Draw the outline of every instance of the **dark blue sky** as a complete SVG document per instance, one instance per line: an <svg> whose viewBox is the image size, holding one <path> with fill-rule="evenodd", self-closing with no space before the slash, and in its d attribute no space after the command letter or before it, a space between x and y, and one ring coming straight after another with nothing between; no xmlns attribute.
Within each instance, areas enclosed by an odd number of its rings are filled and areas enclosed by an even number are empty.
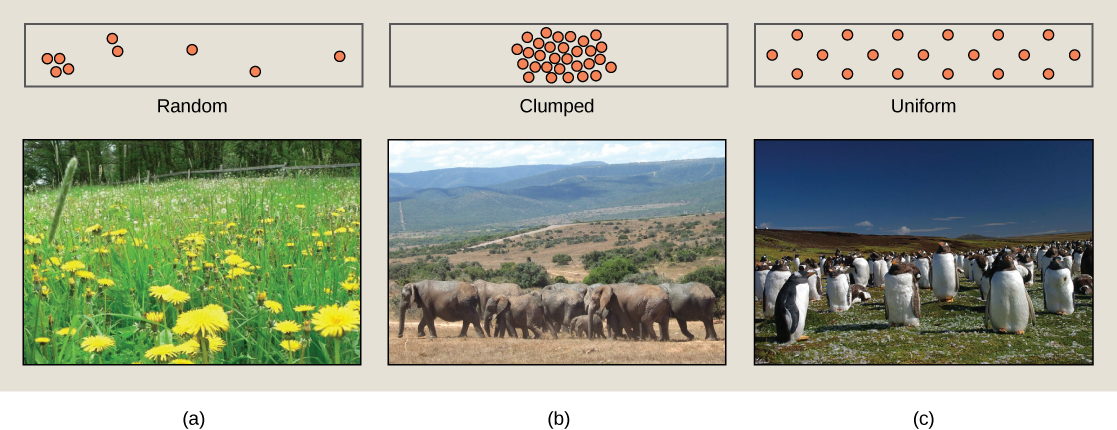
<svg viewBox="0 0 1117 430"><path fill-rule="evenodd" d="M756 223L760 228L838 231L866 234L901 234L954 237L966 234L1004 237L1092 230L1093 150L1091 141L774 141L755 141Z"/></svg>

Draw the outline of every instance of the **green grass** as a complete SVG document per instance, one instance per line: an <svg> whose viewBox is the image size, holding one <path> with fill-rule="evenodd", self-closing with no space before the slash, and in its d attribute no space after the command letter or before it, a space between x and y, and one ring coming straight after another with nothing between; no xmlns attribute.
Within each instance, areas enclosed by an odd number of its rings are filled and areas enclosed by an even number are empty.
<svg viewBox="0 0 1117 430"><path fill-rule="evenodd" d="M829 312L825 298L810 303L805 333L810 339L785 346L775 342L775 326L771 319L755 323L755 359L757 363L840 364L1003 364L1093 364L1093 296L1080 296L1075 297L1075 313L1063 316L1046 313L1043 307L1042 284L1037 282L1028 289L1037 313L1035 326L1030 326L1024 335L1000 334L985 329L983 321L984 309L977 286L963 279L961 291L952 303L938 303L930 290L921 290L921 318L919 327L890 328L884 316L883 288L869 289L872 299L869 303L858 303L846 311L838 313ZM763 316L760 302L754 305L754 315Z"/></svg>
<svg viewBox="0 0 1117 430"><path fill-rule="evenodd" d="M301 324L326 305L348 306L359 312L360 280L360 181L356 178L332 178L309 175L288 178L199 179L114 187L77 187L67 196L55 245L29 243L28 235L44 242L59 192L55 191L24 195L23 312L23 362L31 364L153 363L143 355L151 348L165 344L182 346L193 338L172 332L181 313L217 304L228 314L229 327L216 334L227 344L215 354L178 352L176 358L223 364L361 363L359 331L355 329L339 338L326 338L314 330L286 335L272 328L276 322L290 320ZM189 294L190 298L179 306L149 295L149 287L166 285ZM109 336L116 344L99 354L82 350L82 338L97 335ZM53 256L60 263L79 260L94 279L85 280L51 262ZM247 261L246 274L229 278L233 267L225 259L232 252ZM292 354L279 346L284 339L302 340L303 348ZM259 293L266 293L266 299L283 307L277 312L259 304ZM159 325L144 317L147 312L165 312L165 320ZM205 236L204 244L182 240L194 232ZM317 310L304 314L293 310L298 305L313 305ZM100 288L99 279L111 279L116 285ZM57 334L63 327L77 331L72 335ZM96 223L102 227L99 233L85 231ZM119 237L104 234L117 230L128 230ZM50 339L44 346L36 343L35 338Z"/></svg>

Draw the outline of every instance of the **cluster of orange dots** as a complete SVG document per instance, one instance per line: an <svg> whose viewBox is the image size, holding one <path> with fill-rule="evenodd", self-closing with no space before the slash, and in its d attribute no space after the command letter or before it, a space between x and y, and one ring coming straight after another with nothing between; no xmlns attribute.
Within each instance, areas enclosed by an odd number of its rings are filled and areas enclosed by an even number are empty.
<svg viewBox="0 0 1117 430"><path fill-rule="evenodd" d="M568 84L576 79L580 82L598 81L602 78L601 68L610 73L616 72L617 66L614 62L607 62L605 55L607 44L601 40L602 34L600 30L592 30L589 35L578 35L573 31L563 32L546 27L540 30L538 37L529 32L525 32L520 36L523 44L515 43L511 49L513 54L522 57L517 60L517 67L521 70L525 70L523 77L524 82L533 83L536 73L544 72L546 81L552 84L560 80Z"/></svg>
<svg viewBox="0 0 1117 430"><path fill-rule="evenodd" d="M42 61L44 65L57 64L50 68L50 73L52 77L57 78L64 74L69 75L75 71L73 64L69 63L65 63L65 55L62 53L52 54L48 53L44 53L42 57Z"/></svg>
<svg viewBox="0 0 1117 430"><path fill-rule="evenodd" d="M926 49L921 49L916 53L918 60L925 61L929 59L931 53ZM880 57L880 53L875 49L869 49L866 55L869 61L875 61ZM791 73L793 79L798 80L803 78L805 72L800 68L794 68ZM829 54L824 48L817 51L816 56L819 61L825 61L829 58ZM975 49L970 49L967 55L970 61L977 61L980 57L980 52ZM1018 58L1022 61L1027 61L1032 57L1027 49L1021 49L1018 54ZM1004 30L996 29L992 34L993 40L1000 41L1004 39L1005 35ZM1071 49L1068 54L1071 61L1078 61L1081 57L1080 51L1076 49ZM803 30L796 29L791 32L792 39L796 41L802 40L804 36ZM842 39L846 41L852 40L854 36L853 30L846 29L841 32ZM1042 36L1045 41L1052 41L1055 35L1052 29L1043 30ZM775 49L769 49L766 54L768 61L776 61L779 55ZM942 77L947 80L954 78L954 72L950 67L942 70ZM991 74L994 79L999 80L1004 77L1004 70L996 67ZM846 68L841 71L843 79L850 80L854 75L852 68ZM904 35L902 29L894 29L891 37L896 41L903 39ZM954 32L950 29L945 29L942 33L942 38L947 41L953 40ZM1054 71L1050 68L1045 68L1042 74L1045 80L1054 79ZM896 81L904 77L903 69L895 68L892 72L892 76Z"/></svg>

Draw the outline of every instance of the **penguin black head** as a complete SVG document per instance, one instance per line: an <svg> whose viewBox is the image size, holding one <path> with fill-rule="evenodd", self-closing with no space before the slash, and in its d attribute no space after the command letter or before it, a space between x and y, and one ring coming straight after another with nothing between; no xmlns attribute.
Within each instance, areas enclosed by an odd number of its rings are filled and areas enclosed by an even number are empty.
<svg viewBox="0 0 1117 430"><path fill-rule="evenodd" d="M1062 259L1058 259L1052 258L1054 259L1051 259L1047 269L1054 270L1060 270L1064 268L1062 264Z"/></svg>
<svg viewBox="0 0 1117 430"><path fill-rule="evenodd" d="M762 255L761 262L767 262L768 260L767 256L766 255Z"/></svg>
<svg viewBox="0 0 1117 430"><path fill-rule="evenodd" d="M779 271L790 271L789 266L787 262L783 260L779 260L776 264L772 270Z"/></svg>
<svg viewBox="0 0 1117 430"><path fill-rule="evenodd" d="M951 253L951 251L949 243L943 242L939 242L939 246L936 253L940 254L944 254Z"/></svg>

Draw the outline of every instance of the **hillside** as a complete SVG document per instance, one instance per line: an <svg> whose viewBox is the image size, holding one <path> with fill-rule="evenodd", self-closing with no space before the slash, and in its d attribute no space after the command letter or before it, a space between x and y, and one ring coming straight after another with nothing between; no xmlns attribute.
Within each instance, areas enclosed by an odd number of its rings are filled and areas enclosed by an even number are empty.
<svg viewBox="0 0 1117 430"><path fill-rule="evenodd" d="M941 241L949 242L953 251L958 251L1005 246L1014 246L1046 242L1084 239L1094 237L1091 232L1068 233L1038 236L999 238L970 239L916 236L862 235L853 233L789 230L755 230L755 260L766 254L770 258L798 253L805 257L817 258L818 254L832 254L836 248L844 253L848 251L858 251L865 253L875 250L903 252L910 252L922 249L933 252Z"/></svg>
<svg viewBox="0 0 1117 430"><path fill-rule="evenodd" d="M514 180L568 167L564 165L545 164L547 165L525 165L490 168L454 168L406 173L389 173L389 197L401 196L418 190L436 188L443 189L461 187L484 187L490 185Z"/></svg>

